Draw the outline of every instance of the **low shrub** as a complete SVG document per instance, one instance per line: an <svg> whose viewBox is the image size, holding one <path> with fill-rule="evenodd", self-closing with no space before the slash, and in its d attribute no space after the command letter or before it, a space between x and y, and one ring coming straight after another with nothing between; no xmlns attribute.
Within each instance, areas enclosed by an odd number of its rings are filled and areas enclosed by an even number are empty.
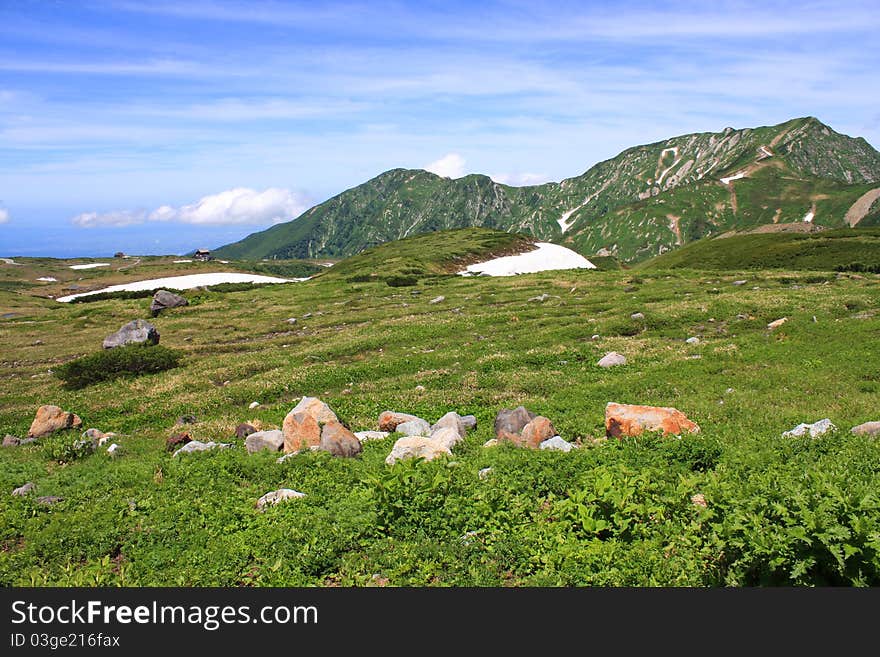
<svg viewBox="0 0 880 657"><path fill-rule="evenodd" d="M88 355L58 367L53 374L63 381L68 389L78 389L96 383L128 375L139 375L159 372L179 366L181 356L180 352L161 346L128 345Z"/></svg>
<svg viewBox="0 0 880 657"><path fill-rule="evenodd" d="M414 276L397 275L388 277L386 280L387 285L393 287L399 287L414 286L418 284L418 278Z"/></svg>

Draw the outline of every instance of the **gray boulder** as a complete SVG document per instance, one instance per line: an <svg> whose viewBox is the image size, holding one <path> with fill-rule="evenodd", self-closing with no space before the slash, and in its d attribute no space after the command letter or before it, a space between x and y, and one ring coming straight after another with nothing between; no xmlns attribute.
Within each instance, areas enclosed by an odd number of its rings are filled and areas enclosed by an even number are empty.
<svg viewBox="0 0 880 657"><path fill-rule="evenodd" d="M494 427L496 438L501 439L508 435L519 436L525 426L537 416L522 406L513 409L502 409L496 416Z"/></svg>
<svg viewBox="0 0 880 657"><path fill-rule="evenodd" d="M12 493L13 496L25 496L36 490L36 484L32 482L28 482L23 485L13 490Z"/></svg>
<svg viewBox="0 0 880 657"><path fill-rule="evenodd" d="M8 434L6 434L3 439L2 446L5 447L17 446L22 442L18 437Z"/></svg>
<svg viewBox="0 0 880 657"><path fill-rule="evenodd" d="M447 413L442 417L433 425L430 428L432 435L440 429L443 428L451 428L456 431L461 438L465 437L467 429L461 417L458 413L452 411Z"/></svg>
<svg viewBox="0 0 880 657"><path fill-rule="evenodd" d="M270 505L275 505L281 502L305 497L305 494L291 489L284 488L269 492L260 497L256 504L256 507L261 510Z"/></svg>
<svg viewBox="0 0 880 657"><path fill-rule="evenodd" d="M597 365L600 367L606 368L614 366L625 365L627 362L625 356L616 352L608 352L603 358L598 361Z"/></svg>
<svg viewBox="0 0 880 657"><path fill-rule="evenodd" d="M820 437L837 431L837 427L827 418L811 424L801 423L791 430L787 431L782 434L782 438L797 437L801 437L808 435L812 438Z"/></svg>
<svg viewBox="0 0 880 657"><path fill-rule="evenodd" d="M179 307L188 305L188 300L181 296L165 290L157 290L153 297L150 309L152 316L155 317L162 311L168 308Z"/></svg>
<svg viewBox="0 0 880 657"><path fill-rule="evenodd" d="M873 437L880 436L880 421L874 421L868 422L856 426L851 429L851 433L854 435L864 435Z"/></svg>
<svg viewBox="0 0 880 657"><path fill-rule="evenodd" d="M144 320L136 319L124 325L116 332L106 337L103 342L103 349L110 349L131 344L158 344L160 336L156 328L150 323Z"/></svg>
<svg viewBox="0 0 880 657"><path fill-rule="evenodd" d="M36 502L45 505L53 505L59 502L63 501L64 497L54 496L42 496L36 498Z"/></svg>
<svg viewBox="0 0 880 657"><path fill-rule="evenodd" d="M226 443L217 443L213 441L206 443L199 441L191 441L174 452L173 455L175 457L182 453L189 453L212 450L218 448L228 448L233 445Z"/></svg>
<svg viewBox="0 0 880 657"><path fill-rule="evenodd" d="M266 450L274 452L278 452L282 450L284 445L284 438L282 430L266 430L252 433L246 437L245 444L246 451L249 453Z"/></svg>
<svg viewBox="0 0 880 657"><path fill-rule="evenodd" d="M257 432L257 429L253 426L247 423L242 423L236 426L235 431L236 438L240 439L244 439L248 436L252 434Z"/></svg>
<svg viewBox="0 0 880 657"><path fill-rule="evenodd" d="M636 313L631 314L631 319L639 321L639 320L643 320L645 319L645 315L644 314L640 312L636 312Z"/></svg>
<svg viewBox="0 0 880 657"><path fill-rule="evenodd" d="M461 420L465 427L469 431L474 431L477 427L477 418L473 415L467 415L465 416L461 416Z"/></svg>
<svg viewBox="0 0 880 657"><path fill-rule="evenodd" d="M417 418L397 425L396 432L408 436L429 436L431 432L431 427L428 422L420 418Z"/></svg>

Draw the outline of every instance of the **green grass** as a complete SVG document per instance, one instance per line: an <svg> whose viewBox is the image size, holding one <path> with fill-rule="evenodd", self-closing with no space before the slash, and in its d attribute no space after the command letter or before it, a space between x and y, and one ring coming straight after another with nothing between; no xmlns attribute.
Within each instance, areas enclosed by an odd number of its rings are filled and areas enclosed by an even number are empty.
<svg viewBox="0 0 880 657"><path fill-rule="evenodd" d="M639 265L639 269L663 269L686 268L707 270L744 269L791 269L836 271L852 269L852 264L862 264L862 269L880 266L880 228L845 228L809 234L789 233L747 234L721 238L703 239Z"/></svg>
<svg viewBox="0 0 880 657"><path fill-rule="evenodd" d="M353 282L388 281L391 286L399 279L419 280L423 278L453 275L465 269L467 265L501 256L530 250L531 240L525 236L482 228L466 228L438 233L421 234L402 240L373 247L342 261L319 275L326 279L342 278Z"/></svg>
<svg viewBox="0 0 880 657"><path fill-rule="evenodd" d="M185 367L68 390L50 373L69 360L94 352L108 333L145 312L142 301L117 299L76 306L0 289L0 306L18 314L0 321L0 432L24 436L39 404L52 403L79 414L86 427L117 432L121 456L74 454L75 431L0 452L0 585L364 586L380 582L403 586L605 586L880 585L880 442L848 433L854 424L880 419L880 351L873 349L880 327L880 291L876 275L822 275L807 271L565 271L504 278L434 276L434 254L418 265L430 273L415 288L347 280L363 272L385 275L404 265L373 254L358 267L342 265L310 281L215 295L155 318L163 345L182 352ZM243 420L277 428L302 395L319 395L355 430L374 429L381 410L408 411L434 421L450 409L477 416L479 428L446 460L385 466L393 439L366 442L362 456L351 461L308 452L278 465L272 453L248 455L233 430ZM563 453L484 447L497 410L522 405L551 419L563 438L588 444L604 435L603 414L607 401L675 406L701 425L701 433L681 438L610 441ZM199 421L186 427L194 439L233 442L236 448L174 458L163 447L178 417L189 413ZM782 440L782 431L828 416L841 430L828 438ZM253 506L262 494L281 487L295 488L308 496L259 513ZM28 481L65 500L49 508L7 493ZM608 350L626 354L628 365L604 370L594 365ZM784 315L789 321L772 332L765 325ZM707 509L690 503L696 492L705 496ZM446 239L428 253L453 248ZM493 472L483 481L476 474L488 466Z"/></svg>

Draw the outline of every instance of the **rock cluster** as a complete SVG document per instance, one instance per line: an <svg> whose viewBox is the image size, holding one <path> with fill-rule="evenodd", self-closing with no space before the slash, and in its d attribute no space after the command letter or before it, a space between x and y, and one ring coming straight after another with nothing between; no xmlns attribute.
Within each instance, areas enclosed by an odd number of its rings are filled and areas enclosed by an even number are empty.
<svg viewBox="0 0 880 657"><path fill-rule="evenodd" d="M465 438L469 426L476 426L475 418L467 421L455 411L447 413L431 425L425 420L409 414L385 411L378 418L379 429L404 434L395 443L390 454L386 457L385 464L392 465L398 461L413 458L422 458L428 461L443 455L451 456L452 448Z"/></svg>
<svg viewBox="0 0 880 657"><path fill-rule="evenodd" d="M315 397L303 397L299 403L288 413L283 422L282 432L284 440L283 449L284 453L295 453L308 449L314 449L329 452L335 456L352 457L362 452L362 446L358 439L339 419L326 403Z"/></svg>

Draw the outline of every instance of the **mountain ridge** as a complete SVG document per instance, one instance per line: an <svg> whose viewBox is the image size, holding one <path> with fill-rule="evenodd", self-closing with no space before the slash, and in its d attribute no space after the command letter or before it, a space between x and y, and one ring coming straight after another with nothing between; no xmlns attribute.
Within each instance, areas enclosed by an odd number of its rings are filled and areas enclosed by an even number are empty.
<svg viewBox="0 0 880 657"><path fill-rule="evenodd" d="M420 233L475 226L518 232L568 246L586 255L613 254L625 261L641 261L707 235L765 224L806 220L831 227L844 226L844 216L856 200L880 184L880 154L866 140L838 133L811 115L770 126L686 134L625 149L615 157L598 162L581 174L560 181L521 187L501 184L482 174L472 174L452 180L420 169L395 168L382 173L315 206L293 220L272 227L215 250L219 257L239 259L345 257L376 245Z"/></svg>

